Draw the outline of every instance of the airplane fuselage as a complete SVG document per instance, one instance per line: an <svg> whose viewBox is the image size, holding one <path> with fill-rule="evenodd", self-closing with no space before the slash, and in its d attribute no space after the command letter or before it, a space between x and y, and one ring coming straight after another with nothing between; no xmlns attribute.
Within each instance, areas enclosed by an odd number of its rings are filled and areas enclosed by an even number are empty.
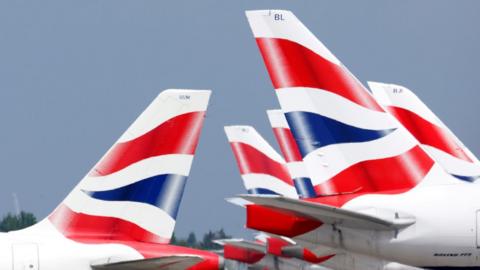
<svg viewBox="0 0 480 270"><path fill-rule="evenodd" d="M13 232L0 234L0 269L5 270L63 270L67 269L72 270L91 270L93 265L100 265L110 263L145 259L146 258L158 258L173 255L189 255L201 257L204 261L187 269L196 270L203 269L214 270L219 269L221 263L219 257L213 253L165 244L146 243L122 241L99 243L99 240L93 240L89 243L88 239L81 240L82 242L70 240L59 233L47 221L42 222L27 229Z"/></svg>
<svg viewBox="0 0 480 270"><path fill-rule="evenodd" d="M343 208L363 212L373 213L377 210L386 210L415 216L415 223L397 231L392 230L380 231L349 228L324 224L315 230L294 238L312 248L316 247L312 242L330 247L349 251L420 267L441 267L450 266L455 267L480 266L480 196L480 185L467 183L430 186L426 183L406 193L394 195L363 195L347 203Z"/></svg>

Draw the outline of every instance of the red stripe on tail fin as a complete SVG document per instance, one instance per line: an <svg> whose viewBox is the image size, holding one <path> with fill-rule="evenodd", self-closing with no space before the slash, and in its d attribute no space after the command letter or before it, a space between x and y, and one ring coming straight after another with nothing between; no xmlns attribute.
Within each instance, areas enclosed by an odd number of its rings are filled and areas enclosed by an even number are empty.
<svg viewBox="0 0 480 270"><path fill-rule="evenodd" d="M100 162L95 167L90 173L91 176L103 176L111 174L141 160L156 156L170 154L193 154L197 145L204 118L205 112L192 112L177 116L163 123L152 130L135 139L129 141L116 144Z"/></svg>
<svg viewBox="0 0 480 270"><path fill-rule="evenodd" d="M344 67L331 62L305 47L297 43L288 40L276 38L256 38L257 42L273 84L275 89L290 87L308 87L321 89L335 93L349 100L367 108L378 111L383 111L382 109L359 81L351 75L349 71Z"/></svg>
<svg viewBox="0 0 480 270"><path fill-rule="evenodd" d="M271 175L279 179L288 184L293 186L293 182L287 169L285 165L273 160L263 153L259 151L255 148L247 144L239 142L231 142L230 144L235 155L239 169L241 174L256 173Z"/></svg>
<svg viewBox="0 0 480 270"><path fill-rule="evenodd" d="M408 110L398 107L388 105L387 110L400 121L405 128L422 144L428 145L443 151L453 156L468 162L473 162L470 158L456 142L454 138L446 131L442 128L428 121L416 114Z"/></svg>

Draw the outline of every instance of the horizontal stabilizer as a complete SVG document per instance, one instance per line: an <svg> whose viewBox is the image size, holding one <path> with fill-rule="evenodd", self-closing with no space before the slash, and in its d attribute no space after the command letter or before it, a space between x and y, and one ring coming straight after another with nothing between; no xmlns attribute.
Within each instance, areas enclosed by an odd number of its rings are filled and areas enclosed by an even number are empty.
<svg viewBox="0 0 480 270"><path fill-rule="evenodd" d="M255 242L242 239L223 239L219 240L215 240L214 242L218 244L223 246L228 245L243 249L257 252L266 253L266 247L264 244L258 243Z"/></svg>
<svg viewBox="0 0 480 270"><path fill-rule="evenodd" d="M230 203L244 208L248 205L252 203L248 201L241 198L235 197L231 197L233 198L226 198L225 200Z"/></svg>
<svg viewBox="0 0 480 270"><path fill-rule="evenodd" d="M330 206L322 204L276 196L239 195L240 198L250 201L256 204L287 211L297 215L323 222L323 223L337 225L350 228L376 230L393 230L403 228L415 223L415 219L413 217L401 215L399 213L395 213L384 211L368 211L369 214L359 212Z"/></svg>
<svg viewBox="0 0 480 270"><path fill-rule="evenodd" d="M282 247L282 254L285 256L293 257L298 258L304 258L306 251L305 253L306 247L303 245L298 244L294 245ZM314 252L315 256L320 257L325 257L330 256L334 254L338 255L342 253L340 250L323 246L316 245L315 254ZM312 251L313 250L307 249L308 251Z"/></svg>
<svg viewBox="0 0 480 270"><path fill-rule="evenodd" d="M137 260L123 262L119 262L107 264L92 265L92 270L183 270L188 268L202 261L202 257L192 256L165 256L165 257Z"/></svg>

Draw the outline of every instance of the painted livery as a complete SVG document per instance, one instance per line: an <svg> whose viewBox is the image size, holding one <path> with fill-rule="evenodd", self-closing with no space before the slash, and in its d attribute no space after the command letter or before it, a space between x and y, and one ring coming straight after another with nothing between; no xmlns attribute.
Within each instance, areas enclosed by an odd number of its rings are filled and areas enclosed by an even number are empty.
<svg viewBox="0 0 480 270"><path fill-rule="evenodd" d="M251 126L226 126L224 129L233 153L245 187L249 194L273 194L285 196L293 198L298 198L293 182L285 161L261 135Z"/></svg>
<svg viewBox="0 0 480 270"><path fill-rule="evenodd" d="M109 269L176 269L220 269L222 261L218 255L208 252L169 245L182 196L202 127L210 95L209 90L164 90L155 99L53 212L44 220L30 228L0 235L0 269L21 270L25 269L72 270Z"/></svg>
<svg viewBox="0 0 480 270"><path fill-rule="evenodd" d="M398 120L420 143L427 153L449 173L462 180L471 182L477 180L480 176L480 164L477 158L473 154L435 114L409 89L399 85L374 82L369 82L369 86L375 98L384 108L388 112Z"/></svg>
<svg viewBox="0 0 480 270"><path fill-rule="evenodd" d="M341 251L356 253L423 268L436 269L454 269L475 268L480 266L480 253L477 229L480 215L479 186L472 181L464 181L445 172L443 168L424 148L408 129L388 113L362 84L291 12L280 10L247 11L247 17L271 79L281 106L310 177L317 197L303 200L274 196L245 195L240 197L270 210L263 209L247 213L247 224L251 228L291 237L297 242L316 251L321 246L327 246ZM274 228L261 218L267 214L280 220L291 220L290 228Z"/></svg>
<svg viewBox="0 0 480 270"><path fill-rule="evenodd" d="M336 254L337 250L333 250L326 248L323 254L332 254L323 256L325 260L321 262L321 265L338 270L360 270L381 269L385 270L396 269L410 270L419 269L419 268L387 261L377 258L349 252L343 252L341 251ZM295 159L291 158L287 158L288 153L294 153L299 151L282 110L268 110L267 112L270 122L272 128L283 155L286 160L290 160L290 171L299 172L301 173L300 178L309 179L309 176L303 167L303 162L300 157ZM314 198L319 196L313 192L308 192L308 188L297 188L297 191L302 198Z"/></svg>
<svg viewBox="0 0 480 270"><path fill-rule="evenodd" d="M255 243L241 239L226 240L221 242L224 247L224 255L225 259L237 261L250 266L263 267L270 269L284 269L292 265L296 265L297 269L303 267L322 267L326 269L349 270L363 270L378 269L389 270L396 269L413 270L418 268L387 261L373 257L334 250L326 247L322 248L321 254L316 255L308 249L295 243L292 239L284 237L273 237L269 235L261 234ZM292 158L294 152L298 152L289 128L281 110L269 110L268 115L276 138L286 161L286 165L291 171L303 173L302 177L308 178L301 166L302 161ZM226 134L230 134L229 138L236 138L236 140L246 141L245 136L252 145L261 145L267 143L253 127L249 126L225 126ZM264 186L268 183L278 181L274 178L266 175L260 175L252 181L248 182L249 186ZM257 158L244 154L240 156L234 148L234 154L237 161L241 158L248 162L254 162ZM246 202L240 206L247 207L247 212L257 212L261 206ZM256 218L261 220L270 218L268 215ZM263 162L257 162L257 167L269 163ZM296 188L299 195L305 190ZM282 196L289 197L289 194L276 193ZM275 151L270 146L268 152ZM270 229L275 226L273 222ZM288 161L295 164L290 165ZM260 171L267 171L266 168ZM263 211L268 212L264 207Z"/></svg>
<svg viewBox="0 0 480 270"><path fill-rule="evenodd" d="M244 186L249 194L271 194L292 198L298 198L287 163L259 133L252 126L228 126L224 128L243 180ZM317 256L307 249L298 245L293 241L285 237L274 237L263 234L258 234L255 242L242 239L228 239L217 242L223 246L225 259L235 261L252 269L274 269L278 270L301 269L310 269L329 270L316 264L330 259L333 255ZM261 206L242 201L234 200L232 202L248 209Z"/></svg>
<svg viewBox="0 0 480 270"><path fill-rule="evenodd" d="M317 195L309 175L303 163L302 156L282 110L268 110L267 112L268 118L277 142L284 157L287 163L288 168L295 185L298 194L300 198L312 198L317 196Z"/></svg>

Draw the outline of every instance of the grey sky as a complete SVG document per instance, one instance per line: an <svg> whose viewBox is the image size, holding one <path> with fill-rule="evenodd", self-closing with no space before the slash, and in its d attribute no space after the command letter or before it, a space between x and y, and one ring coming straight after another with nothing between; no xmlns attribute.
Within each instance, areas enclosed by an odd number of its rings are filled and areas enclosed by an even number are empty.
<svg viewBox="0 0 480 270"><path fill-rule="evenodd" d="M223 131L225 124L252 124L273 143L273 137L264 111L278 106L271 84L244 15L244 10L272 8L291 9L362 81L373 80L402 84L414 90L446 123L475 154L480 153L480 128L477 123L480 78L478 69L480 41L480 2L476 1L229 1L144 1L104 0L70 1L0 0L0 121L3 125L0 134L0 170L1 174L0 213L13 211L12 191L18 194L22 208L42 218L53 209L160 90L168 88L208 88L214 91L204 129L178 219L177 230L182 236L192 230L200 233L210 228L224 227L228 232L241 236L249 234L243 229L245 212L225 202L224 198L243 191L239 175Z"/></svg>

